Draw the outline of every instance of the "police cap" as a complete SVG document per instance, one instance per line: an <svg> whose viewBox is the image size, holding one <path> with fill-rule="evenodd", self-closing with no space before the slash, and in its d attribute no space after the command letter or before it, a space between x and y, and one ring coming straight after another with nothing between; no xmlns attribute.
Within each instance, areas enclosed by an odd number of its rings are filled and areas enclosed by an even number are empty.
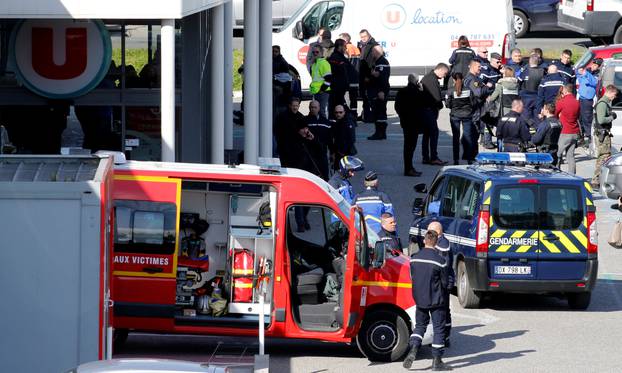
<svg viewBox="0 0 622 373"><path fill-rule="evenodd" d="M377 173L374 171L370 171L366 173L364 180L367 181L372 181L377 180Z"/></svg>

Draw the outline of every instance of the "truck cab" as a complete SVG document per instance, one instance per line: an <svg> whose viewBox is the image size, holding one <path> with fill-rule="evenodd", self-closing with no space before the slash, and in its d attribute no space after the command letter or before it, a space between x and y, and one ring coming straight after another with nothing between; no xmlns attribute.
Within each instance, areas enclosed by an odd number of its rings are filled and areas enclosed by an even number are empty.
<svg viewBox="0 0 622 373"><path fill-rule="evenodd" d="M476 165L468 166L445 167L437 175L426 198L415 204L415 217L410 232L411 242L419 244L428 224L434 220L440 221L453 252L458 300L464 308L478 308L484 294L497 292L566 295L571 308L584 309L589 307L591 292L596 282L598 264L595 208L589 183L578 177L563 172L551 166L552 159L549 154L519 153L479 153Z"/></svg>
<svg viewBox="0 0 622 373"><path fill-rule="evenodd" d="M407 352L413 309L408 257L387 255L374 232L368 229L360 211L350 205L326 182L307 172L275 166L237 166L142 162L131 161L115 167L113 195L115 215L112 291L114 306L113 322L119 342L131 331L168 333L257 336L259 323L263 323L266 337L317 339L332 342L356 342L363 353L371 360L394 361Z"/></svg>

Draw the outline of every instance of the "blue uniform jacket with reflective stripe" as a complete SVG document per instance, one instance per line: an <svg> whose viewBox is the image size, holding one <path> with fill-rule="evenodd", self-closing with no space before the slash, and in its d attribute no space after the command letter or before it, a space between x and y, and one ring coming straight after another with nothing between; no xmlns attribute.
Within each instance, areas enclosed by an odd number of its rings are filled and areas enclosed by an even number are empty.
<svg viewBox="0 0 622 373"><path fill-rule="evenodd" d="M455 282L455 273L453 267L453 252L451 249L450 243L444 235L441 235L437 243L436 248L444 259L447 264L448 268L448 284L447 289L453 289Z"/></svg>
<svg viewBox="0 0 622 373"><path fill-rule="evenodd" d="M348 203L352 205L355 196L354 195L353 189L350 181L342 177L339 173L335 173L331 178L328 183L339 192Z"/></svg>
<svg viewBox="0 0 622 373"><path fill-rule="evenodd" d="M412 289L413 297L417 306L425 309L445 306L445 295L448 290L448 266L444 258L434 249L428 248L424 248L412 256L410 262L410 267L411 277L413 284Z"/></svg>
<svg viewBox="0 0 622 373"><path fill-rule="evenodd" d="M555 102L556 97L559 92L561 87L565 86L565 80L561 73L556 73L547 75L542 79L540 84L538 88L538 98L536 111L539 112L545 103L551 103Z"/></svg>
<svg viewBox="0 0 622 373"><path fill-rule="evenodd" d="M372 229L378 234L381 230L381 215L384 213L388 213L395 215L392 203L386 193L382 192L370 187L369 186L366 190L358 194L354 202L358 206L363 210L363 215L370 229Z"/></svg>

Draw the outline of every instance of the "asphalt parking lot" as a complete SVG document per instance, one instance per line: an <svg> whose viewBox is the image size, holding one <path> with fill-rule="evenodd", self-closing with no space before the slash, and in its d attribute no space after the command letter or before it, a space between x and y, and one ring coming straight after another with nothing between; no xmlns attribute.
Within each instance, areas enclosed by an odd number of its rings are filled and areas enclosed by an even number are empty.
<svg viewBox="0 0 622 373"><path fill-rule="evenodd" d="M609 208L612 202L595 194L599 238L599 277L589 309L585 311L573 311L568 308L566 300L547 296L519 295L500 295L486 300L480 310L463 310L452 295L453 330L452 345L447 351L445 360L456 370L467 372L489 371L494 372L618 372L622 359L620 345L622 336L622 251L610 247L606 242L612 225L619 219L620 213ZM357 146L367 169L376 170L380 176L382 189L391 196L396 209L400 234L405 240L411 220L411 205L415 195L412 186L419 182L431 182L439 167L420 164L420 151L417 147L416 166L424 174L419 178L402 177L401 149L403 136L394 113L391 117L387 141L373 142L365 139L372 131L372 124L359 124L357 131ZM401 363L375 364L362 357L355 347L308 341L269 340L267 346L272 372L372 372L403 371ZM130 335L126 347L115 356L154 356L203 361L207 361L216 349L216 355L250 356L257 351L257 341L253 338ZM442 159L450 160L451 138L447 110L442 110L439 122L440 130L439 153ZM590 177L594 168L594 161L579 153L577 171L583 177ZM431 365L431 352L425 347L411 370L428 370ZM363 188L360 174L354 181L355 188ZM243 132L243 128L235 128L238 135Z"/></svg>

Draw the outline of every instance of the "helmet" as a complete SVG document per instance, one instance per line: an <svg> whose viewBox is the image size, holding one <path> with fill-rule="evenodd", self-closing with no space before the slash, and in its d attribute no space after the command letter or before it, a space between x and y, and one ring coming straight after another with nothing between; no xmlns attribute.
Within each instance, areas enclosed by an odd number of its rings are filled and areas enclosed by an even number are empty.
<svg viewBox="0 0 622 373"><path fill-rule="evenodd" d="M360 171L364 169L364 165L362 161L358 158L353 156L344 156L339 163L340 171L341 175L346 176L349 171Z"/></svg>

